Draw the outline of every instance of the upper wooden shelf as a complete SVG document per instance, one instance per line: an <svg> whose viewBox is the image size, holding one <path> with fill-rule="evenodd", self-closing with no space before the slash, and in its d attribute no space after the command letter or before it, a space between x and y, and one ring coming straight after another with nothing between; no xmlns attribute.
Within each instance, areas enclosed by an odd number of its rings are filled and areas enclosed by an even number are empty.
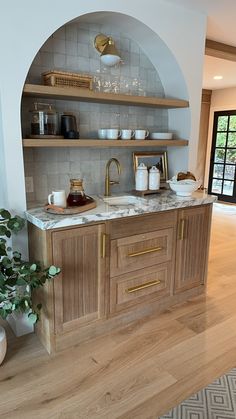
<svg viewBox="0 0 236 419"><path fill-rule="evenodd" d="M92 91L88 89L78 89L67 87L56 87L41 85L25 84L23 92L23 96L39 97L43 98L60 99L91 102L98 103L106 103L122 105L140 106L144 107L177 108L184 108L189 107L189 102L184 100L169 98L163 98L143 96L137 96L122 94L108 93Z"/></svg>
<svg viewBox="0 0 236 419"><path fill-rule="evenodd" d="M125 147L161 147L165 146L172 147L187 146L189 141L180 139L176 140L108 140L86 139L73 140L65 139L51 139L23 139L23 146L26 147L91 147L96 148Z"/></svg>

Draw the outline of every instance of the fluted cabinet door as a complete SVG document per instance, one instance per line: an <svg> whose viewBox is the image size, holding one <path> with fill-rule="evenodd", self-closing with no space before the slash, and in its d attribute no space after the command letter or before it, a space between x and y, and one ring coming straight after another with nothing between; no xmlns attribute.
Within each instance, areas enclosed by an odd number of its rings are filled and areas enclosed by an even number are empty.
<svg viewBox="0 0 236 419"><path fill-rule="evenodd" d="M176 258L175 283L175 293L184 291L200 285L204 284L206 279L208 258L210 228L211 220L211 205L204 205L200 207L187 208L179 211L177 235Z"/></svg>
<svg viewBox="0 0 236 419"><path fill-rule="evenodd" d="M104 313L104 291L105 271L104 267L105 256L102 244L104 233L104 225L99 225L54 232L52 235L53 263L61 268L61 273L54 283L55 319L55 332L62 332L71 330L78 325L88 324L90 322L95 321L102 317Z"/></svg>

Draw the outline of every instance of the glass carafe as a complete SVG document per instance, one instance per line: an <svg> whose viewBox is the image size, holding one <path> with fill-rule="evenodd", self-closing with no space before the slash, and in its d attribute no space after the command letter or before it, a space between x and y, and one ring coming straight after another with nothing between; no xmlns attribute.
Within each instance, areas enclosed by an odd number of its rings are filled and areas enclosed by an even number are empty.
<svg viewBox="0 0 236 419"><path fill-rule="evenodd" d="M67 198L67 205L71 207L72 206L81 206L85 204L86 202L86 196L84 192L83 185L83 179L71 179L70 182L70 192Z"/></svg>

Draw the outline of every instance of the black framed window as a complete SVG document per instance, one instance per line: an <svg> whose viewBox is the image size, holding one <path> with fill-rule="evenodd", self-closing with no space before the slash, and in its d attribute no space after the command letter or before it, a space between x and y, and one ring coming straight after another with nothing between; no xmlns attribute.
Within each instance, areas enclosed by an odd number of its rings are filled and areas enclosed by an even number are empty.
<svg viewBox="0 0 236 419"><path fill-rule="evenodd" d="M214 115L213 136L212 141L211 157L209 179L208 192L218 196L219 200L230 202L236 202L236 110L229 111L225 111L215 112Z"/></svg>

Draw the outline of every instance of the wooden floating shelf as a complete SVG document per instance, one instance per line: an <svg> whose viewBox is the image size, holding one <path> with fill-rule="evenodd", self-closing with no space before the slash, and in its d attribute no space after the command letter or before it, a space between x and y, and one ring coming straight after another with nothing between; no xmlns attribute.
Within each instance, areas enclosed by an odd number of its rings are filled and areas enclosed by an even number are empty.
<svg viewBox="0 0 236 419"><path fill-rule="evenodd" d="M72 140L66 139L23 139L23 147L91 147L96 148L125 147L131 147L135 148L140 147L174 147L187 146L189 141L180 139L176 140L109 140L87 139Z"/></svg>
<svg viewBox="0 0 236 419"><path fill-rule="evenodd" d="M189 107L189 101L171 98L163 98L144 96L137 96L122 94L108 93L92 91L88 89L78 89L67 87L57 87L41 85L25 84L23 92L24 96L38 97L42 98L59 99L71 100L98 103L105 103L121 105L163 108L184 108Z"/></svg>

